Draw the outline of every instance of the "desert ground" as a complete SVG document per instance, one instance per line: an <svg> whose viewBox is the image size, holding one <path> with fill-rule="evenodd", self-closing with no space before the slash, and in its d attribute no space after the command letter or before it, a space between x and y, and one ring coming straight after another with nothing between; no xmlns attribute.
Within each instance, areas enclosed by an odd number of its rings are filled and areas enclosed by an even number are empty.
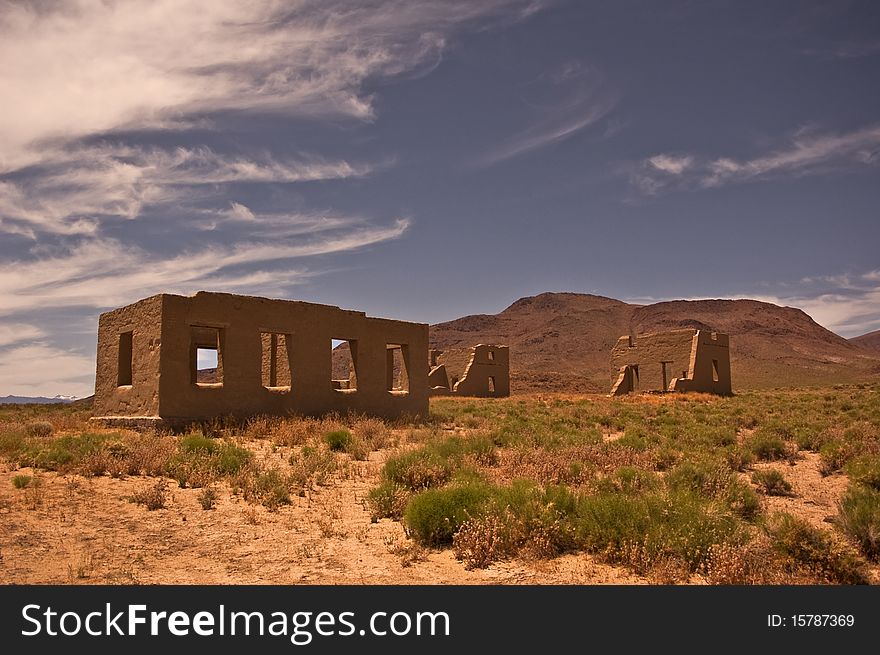
<svg viewBox="0 0 880 655"><path fill-rule="evenodd" d="M90 425L88 405L0 406L0 580L14 584L867 584L880 582L880 384L867 383L835 387L745 392L727 399L698 394L644 395L613 399L601 395L533 394L501 399L434 398L427 420L388 422L363 417L257 418L243 425L215 424L183 435L113 430Z"/></svg>

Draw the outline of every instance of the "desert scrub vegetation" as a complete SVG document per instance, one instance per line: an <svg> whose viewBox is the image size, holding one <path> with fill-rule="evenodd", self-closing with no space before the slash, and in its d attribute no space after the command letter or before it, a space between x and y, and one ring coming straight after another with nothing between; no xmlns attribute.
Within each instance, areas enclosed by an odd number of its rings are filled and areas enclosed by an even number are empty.
<svg viewBox="0 0 880 655"><path fill-rule="evenodd" d="M783 566L793 573L806 573L823 582L845 584L870 584L870 579L866 573L864 563L846 549L836 544L828 532L814 527L804 520L785 513L775 513L768 521L767 530L772 542L772 548L783 560Z"/></svg>
<svg viewBox="0 0 880 655"><path fill-rule="evenodd" d="M213 486L209 486L203 488L198 494L197 499L203 510L210 510L214 509L218 496L217 489Z"/></svg>
<svg viewBox="0 0 880 655"><path fill-rule="evenodd" d="M12 483L15 489L23 489L27 487L31 484L32 480L32 476L21 474L13 476Z"/></svg>
<svg viewBox="0 0 880 655"><path fill-rule="evenodd" d="M237 475L253 456L250 452L229 440L209 438L199 433L192 433L179 439L176 452L171 455L166 464L165 471L168 476L174 478L180 486L203 487L219 479L230 479Z"/></svg>
<svg viewBox="0 0 880 655"><path fill-rule="evenodd" d="M164 480L160 480L152 484L143 488L129 496L128 501L134 503L144 505L148 511L154 511L165 507L168 493L167 488L167 482Z"/></svg>
<svg viewBox="0 0 880 655"><path fill-rule="evenodd" d="M340 429L329 432L324 435L324 440L332 451L345 451L350 448L353 440L350 432L346 429Z"/></svg>
<svg viewBox="0 0 880 655"><path fill-rule="evenodd" d="M54 430L54 426L51 422L43 420L44 421L35 421L27 424L27 434L32 437L47 437L51 435Z"/></svg>
<svg viewBox="0 0 880 655"><path fill-rule="evenodd" d="M819 453L824 472L846 471L861 490L877 490L880 413L876 384L832 389L748 392L727 399L698 394L622 398L549 396L521 397L488 401L444 398L432 401L432 426L420 445L391 454L381 471L381 482L367 496L372 518L401 520L410 536L422 546L449 547L470 567L484 566L499 559L526 554L547 558L568 550L586 551L644 573L657 570L706 575L710 582L727 583L814 581L844 583L864 582L863 558L845 546L846 536L871 558L865 535L877 534L876 499L865 491L853 492L835 528L825 532L787 519L766 517L762 498L748 482L749 478L764 495L789 495L790 483L781 472L754 463L797 460L803 450ZM805 540L809 547L796 549L796 539Z"/></svg>
<svg viewBox="0 0 880 655"><path fill-rule="evenodd" d="M498 486L472 481L426 491L413 497L405 509L404 520L408 533L420 543L430 546L454 545L455 554L469 566L485 566L495 560L525 553L538 557L551 557L570 550L582 550L598 554L609 562L627 564L643 572L662 562L677 560L688 570L696 571L708 556L710 547L718 543L740 544L747 540L745 525L732 509L724 504L693 492L662 489L640 493L608 491L595 494L574 492L563 486L542 487L529 481L517 481L509 486Z"/></svg>
<svg viewBox="0 0 880 655"><path fill-rule="evenodd" d="M770 496L786 496L791 494L792 490L792 486L785 478L784 474L776 469L762 469L754 472L751 477L752 482L757 485L762 492Z"/></svg>
<svg viewBox="0 0 880 655"><path fill-rule="evenodd" d="M56 471L63 474L79 474L88 477L106 475L117 477L143 475L173 480L181 487L204 488L225 480L235 493L240 493L248 502L262 504L271 509L290 503L291 494L314 484L323 484L336 467L335 455L324 448L301 447L291 458L289 470L280 470L285 462L268 462L258 458L235 438L220 430L212 429L207 431L226 436L210 437L200 430L177 436L152 432L141 434L112 431L103 432L83 431L45 436L32 436L22 424L0 427L0 454L15 466L30 466L37 470ZM217 492L214 488L210 493L199 497L199 502L213 506ZM154 502L141 502L148 507ZM152 492L158 496L157 485Z"/></svg>
<svg viewBox="0 0 880 655"><path fill-rule="evenodd" d="M323 441L335 451L346 452L353 455L360 454L363 460L369 452L379 450L394 444L396 440L393 434L391 422L355 414L343 416L334 412L322 418L302 417L256 417L251 419L243 426L225 426L222 431L225 436L240 436L250 439L267 439L279 446L295 447L305 445L314 446Z"/></svg>
<svg viewBox="0 0 880 655"><path fill-rule="evenodd" d="M841 529L856 543L867 558L875 562L880 561L880 455L867 455L852 459L845 465L850 481L846 492L840 503L837 522Z"/></svg>

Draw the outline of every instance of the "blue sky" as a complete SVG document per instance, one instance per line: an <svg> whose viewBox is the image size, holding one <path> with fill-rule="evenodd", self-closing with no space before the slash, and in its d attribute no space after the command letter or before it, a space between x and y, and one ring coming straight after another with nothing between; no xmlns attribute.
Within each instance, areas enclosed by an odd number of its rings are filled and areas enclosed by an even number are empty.
<svg viewBox="0 0 880 655"><path fill-rule="evenodd" d="M158 292L229 291L334 304L382 316L436 323L470 313L495 313L520 297L546 291L589 292L642 303L671 298L752 297L802 308L824 325L847 337L880 328L880 84L880 7L871 2L592 2L524 0L232 1L159 0L152 2L79 0L68 2L0 2L0 320L0 394L91 394L97 314Z"/></svg>

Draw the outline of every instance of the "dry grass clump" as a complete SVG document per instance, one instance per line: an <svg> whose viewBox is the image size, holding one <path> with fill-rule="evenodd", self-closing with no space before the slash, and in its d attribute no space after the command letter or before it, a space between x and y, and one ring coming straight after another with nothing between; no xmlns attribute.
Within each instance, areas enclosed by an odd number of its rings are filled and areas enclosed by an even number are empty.
<svg viewBox="0 0 880 655"><path fill-rule="evenodd" d="M42 506L45 500L46 493L43 487L43 483L41 478L35 475L24 489L24 497L26 506L32 510L36 510Z"/></svg>
<svg viewBox="0 0 880 655"><path fill-rule="evenodd" d="M404 513L407 503L412 495L411 491L398 485L391 481L386 480L370 491L367 497L367 504L370 510L371 522L375 522L382 518L401 519Z"/></svg>
<svg viewBox="0 0 880 655"><path fill-rule="evenodd" d="M837 544L828 532L814 527L804 520L780 511L770 518L767 528L774 552L781 558L784 568L790 572L805 574L820 582L839 584L870 584L870 579L865 569L864 563L848 550Z"/></svg>
<svg viewBox="0 0 880 655"><path fill-rule="evenodd" d="M267 427L263 435L271 440L274 444L292 447L316 442L323 430L322 421L312 418L304 417L302 418L266 419Z"/></svg>
<svg viewBox="0 0 880 655"><path fill-rule="evenodd" d="M840 504L837 522L841 529L852 539L856 542L866 557L873 561L880 561L880 490L852 482Z"/></svg>
<svg viewBox="0 0 880 655"><path fill-rule="evenodd" d="M880 426L868 421L857 421L849 425L829 427L825 434L826 440L819 450L821 456L822 472L827 475L843 469L847 463L856 458L863 456L880 455Z"/></svg>
<svg viewBox="0 0 880 655"><path fill-rule="evenodd" d="M325 447L319 446L304 446L290 455L288 462L291 468L289 475L293 485L301 490L308 489L314 485L321 486L325 485L330 477L337 468L336 456Z"/></svg>
<svg viewBox="0 0 880 655"><path fill-rule="evenodd" d="M354 459L361 460L367 459L369 452L382 449L393 445L394 441L393 435L388 423L380 419L357 415L343 417L335 412L322 418L304 417L290 417L284 418L261 416L250 419L241 430L241 435L248 439L268 439L278 446L294 447L306 445L316 446L323 440L329 444L332 450L350 453Z"/></svg>
<svg viewBox="0 0 880 655"><path fill-rule="evenodd" d="M386 422L380 419L365 417L361 417L352 423L351 430L356 438L360 440L368 446L369 450L375 451L391 447L396 445L396 441L391 430Z"/></svg>
<svg viewBox="0 0 880 655"><path fill-rule="evenodd" d="M206 486L198 494L197 499L202 508L207 511L214 509L218 496L218 492L214 486Z"/></svg>
<svg viewBox="0 0 880 655"><path fill-rule="evenodd" d="M14 488L19 489L23 489L27 487L31 484L33 477L28 475L20 474L14 476L12 481Z"/></svg>
<svg viewBox="0 0 880 655"><path fill-rule="evenodd" d="M136 492L129 497L130 502L144 505L146 509L152 511L164 508L166 504L168 492L167 487L167 482L164 480L160 480L155 483Z"/></svg>
<svg viewBox="0 0 880 655"><path fill-rule="evenodd" d="M231 480L234 492L241 493L246 501L263 505L270 510L277 510L280 506L291 504L291 490L296 486L296 482L291 476L276 468L265 468L255 462L250 462L241 469Z"/></svg>
<svg viewBox="0 0 880 655"><path fill-rule="evenodd" d="M415 564L426 560L428 554L427 550L417 543L411 540L400 539L395 537L385 536L383 541L389 553L398 557L403 568L407 568Z"/></svg>
<svg viewBox="0 0 880 655"><path fill-rule="evenodd" d="M54 431L54 427L52 423L48 421L35 421L28 424L26 429L28 436L32 437L45 438L50 436Z"/></svg>
<svg viewBox="0 0 880 655"><path fill-rule="evenodd" d="M470 518L464 522L453 537L453 550L457 559L464 561L467 569L485 568L494 562L507 556L511 550L510 536L506 521L495 515L489 515L474 519Z"/></svg>
<svg viewBox="0 0 880 655"><path fill-rule="evenodd" d="M786 496L791 495L792 490L792 486L786 479L782 472L776 469L762 469L754 472L751 477L752 482L757 485L762 492L769 496Z"/></svg>
<svg viewBox="0 0 880 655"><path fill-rule="evenodd" d="M713 544L710 548L708 557L702 570L707 582L713 585L759 585L792 584L798 582L798 578L790 572L786 572L773 552L770 538L762 533L743 546L726 543Z"/></svg>

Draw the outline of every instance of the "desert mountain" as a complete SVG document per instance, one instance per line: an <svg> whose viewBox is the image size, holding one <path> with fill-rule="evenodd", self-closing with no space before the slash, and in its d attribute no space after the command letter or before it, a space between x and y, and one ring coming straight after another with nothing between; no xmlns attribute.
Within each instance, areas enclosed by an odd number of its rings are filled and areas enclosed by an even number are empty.
<svg viewBox="0 0 880 655"><path fill-rule="evenodd" d="M459 375L465 365L469 346L479 343L497 343L511 346L512 383L514 391L539 390L607 391L611 384L610 351L620 336L680 328L701 328L727 333L731 338L731 359L734 389L823 384L853 381L880 373L880 356L825 329L800 310L752 300L712 300L663 302L649 305L637 305L595 295L568 293L546 293L520 299L496 315L474 315L431 326L431 346L445 351L440 361L447 364L450 375Z"/></svg>
<svg viewBox="0 0 880 655"><path fill-rule="evenodd" d="M0 397L0 404L52 404L59 403L63 404L73 402L77 400L75 396L65 396L59 395L52 397L45 397L41 396L31 397L9 395Z"/></svg>
<svg viewBox="0 0 880 655"><path fill-rule="evenodd" d="M863 348L878 354L880 354L880 329L860 336L849 339L849 342Z"/></svg>

